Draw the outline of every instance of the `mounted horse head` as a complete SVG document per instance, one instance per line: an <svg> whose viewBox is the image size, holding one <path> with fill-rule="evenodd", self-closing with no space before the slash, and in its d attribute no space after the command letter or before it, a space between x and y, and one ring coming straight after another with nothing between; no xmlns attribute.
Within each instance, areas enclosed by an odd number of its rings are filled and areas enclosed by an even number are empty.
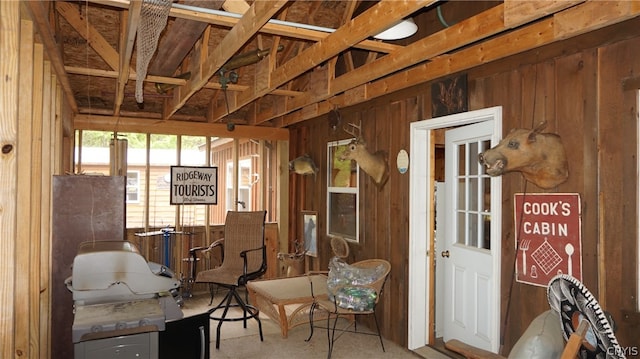
<svg viewBox="0 0 640 359"><path fill-rule="evenodd" d="M349 129L346 125L343 129L346 133L350 134L355 137L349 144L347 149L339 159L344 160L348 159L355 160L362 170L370 176L375 182L379 189L381 189L387 181L389 176L389 169L387 159L387 153L383 151L378 151L372 154L367 149L365 140L361 137L361 120L359 126L348 122Z"/></svg>
<svg viewBox="0 0 640 359"><path fill-rule="evenodd" d="M498 176L510 172L521 172L525 179L544 189L550 189L566 181L569 175L566 154L560 136L550 133L540 133L546 126L546 121L540 123L535 129L514 129L494 147L479 155L479 162L486 167L486 173L492 176Z"/></svg>

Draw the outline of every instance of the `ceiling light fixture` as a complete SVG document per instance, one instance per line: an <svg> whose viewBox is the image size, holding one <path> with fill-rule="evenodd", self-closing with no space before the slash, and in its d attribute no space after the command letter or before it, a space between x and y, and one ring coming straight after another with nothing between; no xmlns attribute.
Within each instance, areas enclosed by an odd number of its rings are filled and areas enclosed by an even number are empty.
<svg viewBox="0 0 640 359"><path fill-rule="evenodd" d="M409 18L400 21L393 26L382 32L374 36L375 39L384 40L397 40L405 38L410 36L416 33L418 28L413 19Z"/></svg>

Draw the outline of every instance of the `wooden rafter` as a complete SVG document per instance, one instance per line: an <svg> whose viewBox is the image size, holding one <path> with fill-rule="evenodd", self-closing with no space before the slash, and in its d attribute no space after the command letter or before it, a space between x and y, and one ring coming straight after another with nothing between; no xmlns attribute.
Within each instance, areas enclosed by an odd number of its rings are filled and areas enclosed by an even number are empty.
<svg viewBox="0 0 640 359"><path fill-rule="evenodd" d="M400 2L392 0L383 0L373 6L362 14L338 29L324 39L311 46L298 56L277 68L270 75L269 87L258 89L253 88L239 94L238 101L230 111L232 112L271 92L276 88L294 79L303 73L321 64L332 57L360 42L364 39L385 30L399 20L409 15L418 9L436 2L436 0L426 0L406 2ZM213 119L222 118L226 113L226 109L219 109Z"/></svg>
<svg viewBox="0 0 640 359"><path fill-rule="evenodd" d="M39 1L26 1L26 7L32 18L36 29L39 33L55 72L58 77L67 101L72 110L77 113L78 109L77 103L73 94L73 90L71 87L67 73L65 71L63 60L49 23L48 13L44 6L44 3Z"/></svg>
<svg viewBox="0 0 640 359"><path fill-rule="evenodd" d="M66 2L56 2L56 9L60 15L64 17L71 26L76 30L78 34L84 38L87 42L102 58L112 69L118 71L119 69L119 58L118 53L104 38L95 27L93 27L87 19L83 19L78 12L76 7Z"/></svg>
<svg viewBox="0 0 640 359"><path fill-rule="evenodd" d="M191 57L181 66L194 74L190 80L148 75L145 81L176 84L172 98L161 114L162 118L183 119L191 114L194 121L203 121L205 117L201 112L190 112L195 104L212 97L197 96L192 103L189 98L201 89L221 89L221 85L212 79L220 65L254 40L270 42L272 48L279 42L288 45L298 55L285 57L281 53L255 65L254 82L247 85L228 84L230 106L229 111L218 98L210 102L206 115L207 121L216 122L233 112L239 112L238 122L259 125L268 121L275 126L285 126L320 115L337 106L349 106L420 83L478 66L491 61L566 39L638 16L639 1L609 1L605 3L593 0L534 0L530 1L508 0L487 10L404 46L391 45L384 42L365 40L378 31L375 26L385 27L384 20L392 22L394 17L403 18L436 1L383 0L331 33L297 28L268 22L275 11L261 19L261 24L230 17L199 10L176 7L169 12L171 16L227 27L242 28L242 33L228 33L221 44L217 39L210 39L217 48L208 50L203 42L196 46L203 48L198 56ZM52 4L110 67L119 69L131 60L126 48L128 26L121 26L119 52L112 48L98 32L85 19L73 2L58 2ZM117 79L116 84L113 114L118 115L124 94L124 84L132 78L132 67L129 71L85 69L62 65L67 74L78 73ZM352 48L365 48L372 53L361 67L347 66L347 72L335 78L335 57L341 53L347 61ZM89 0L90 3L99 3L123 9L121 24L131 21L134 3L128 0ZM228 0L223 7L227 10L240 11L248 5L244 0ZM553 37L538 25L552 18ZM357 1L342 5L346 17ZM520 38L537 34L536 41L526 42ZM90 112L108 114L110 109L96 108ZM398 13L398 8L412 7L405 15ZM317 23L320 19L302 19L303 23ZM255 34L269 34L273 37L255 38ZM278 17L282 21L287 18L282 11ZM234 45L235 49L226 48L224 43ZM189 110L176 114L183 106ZM279 64L282 58L293 59ZM74 97L70 87L67 96ZM388 2L393 5L382 11ZM300 19L299 12L291 17ZM238 5L241 10L231 10Z"/></svg>
<svg viewBox="0 0 640 359"><path fill-rule="evenodd" d="M236 125L234 131L228 131L226 124L217 124L198 122L191 122L171 120L154 120L146 118L142 119L141 118L89 115L79 114L74 117L75 126L88 130L105 131L112 131L115 129L120 132L130 132L181 135L184 135L236 138L246 138L270 140L281 140L285 141L289 140L289 130L281 128L258 126L254 126Z"/></svg>
<svg viewBox="0 0 640 359"><path fill-rule="evenodd" d="M260 29L260 33L275 35L296 39L317 42L327 37L330 33L321 31L289 26L278 24L267 23ZM172 8L169 14L170 17L180 18L194 20L208 23L214 25L231 28L240 20L230 17L205 13L182 9ZM382 53L389 53L403 46L371 40L364 40L352 46L364 50L381 52ZM128 8L129 0L90 0L90 2L100 4L121 8Z"/></svg>
<svg viewBox="0 0 640 359"><path fill-rule="evenodd" d="M142 0L132 0L126 16L126 27L122 33L120 54L119 59L119 68L123 70L119 72L116 93L116 98L114 106L114 115L119 115L120 111L120 107L124 98L124 88L129 79L130 68L128 65L131 61L138 25L140 20L140 16L142 4Z"/></svg>
<svg viewBox="0 0 640 359"><path fill-rule="evenodd" d="M344 24L352 18L355 11L356 7L359 2L355 0L351 0L348 4L342 19L342 24ZM346 51L344 55L344 59L345 65L347 72L352 70L355 68L353 62L352 51Z"/></svg>
<svg viewBox="0 0 640 359"><path fill-rule="evenodd" d="M64 71L69 74L76 74L96 77L113 78L119 78L119 72L110 70L91 69L69 66L65 66ZM183 86L188 82L184 79L171 77L167 77L147 75L145 81L156 83L170 84L174 85ZM303 93L299 91L276 89L270 94L275 95L293 97L301 96ZM245 91L250 87L245 85L228 84L228 91L234 91L238 92ZM221 89L221 86L219 82L210 81L203 87L209 89ZM136 76L132 69L127 79L132 80L136 79Z"/></svg>
<svg viewBox="0 0 640 359"><path fill-rule="evenodd" d="M407 68L426 59L431 59L484 38L497 34L506 30L502 18L503 6L499 5L480 14L420 40L406 47L351 71L335 79L331 85L331 93L324 98L331 97L380 78L387 74ZM295 101L290 102L291 106L288 110L296 110L308 105L312 102L316 102L320 99L308 97L298 97Z"/></svg>
<svg viewBox="0 0 640 359"><path fill-rule="evenodd" d="M225 10L231 12L239 14L244 14L250 7L250 5L244 0L226 0L222 6Z"/></svg>
<svg viewBox="0 0 640 359"><path fill-rule="evenodd" d="M553 16L478 43L451 54L439 56L431 61L413 67L407 70L370 83L364 84L347 92L333 97L325 101L310 103L296 111L283 116L278 122L279 126L286 126L328 113L337 104L343 107L355 105L394 92L454 73L470 69L474 67L543 46L630 19L640 16L640 3L622 0L615 2L590 1L554 14ZM569 26L578 22L587 28L579 26Z"/></svg>
<svg viewBox="0 0 640 359"><path fill-rule="evenodd" d="M288 2L284 0L276 1L259 1L255 2L223 39L220 44L220 50L204 64L196 64L197 68L192 71L192 79L188 80L185 88L179 88L174 91L174 96L169 102L164 112L164 118L168 118L180 108L192 95L206 84L209 78L213 76L252 36L256 34L261 27L283 6Z"/></svg>

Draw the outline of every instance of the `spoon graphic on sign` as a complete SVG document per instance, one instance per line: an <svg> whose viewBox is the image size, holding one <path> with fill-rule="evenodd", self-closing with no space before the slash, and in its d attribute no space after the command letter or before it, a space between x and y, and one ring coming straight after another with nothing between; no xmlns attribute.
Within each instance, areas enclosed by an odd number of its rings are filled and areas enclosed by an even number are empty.
<svg viewBox="0 0 640 359"><path fill-rule="evenodd" d="M574 252L574 247L571 243L567 243L565 247L565 252L567 253L568 257L568 274L571 275L572 275L572 256Z"/></svg>

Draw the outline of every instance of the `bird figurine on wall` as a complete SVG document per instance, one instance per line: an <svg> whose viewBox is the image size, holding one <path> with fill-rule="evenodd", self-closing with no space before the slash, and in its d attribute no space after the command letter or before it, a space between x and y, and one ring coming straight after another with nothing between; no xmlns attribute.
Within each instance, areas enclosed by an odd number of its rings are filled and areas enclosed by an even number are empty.
<svg viewBox="0 0 640 359"><path fill-rule="evenodd" d="M289 169L295 173L301 175L314 175L314 180L318 170L318 168L308 153L304 155L300 156L289 162Z"/></svg>

